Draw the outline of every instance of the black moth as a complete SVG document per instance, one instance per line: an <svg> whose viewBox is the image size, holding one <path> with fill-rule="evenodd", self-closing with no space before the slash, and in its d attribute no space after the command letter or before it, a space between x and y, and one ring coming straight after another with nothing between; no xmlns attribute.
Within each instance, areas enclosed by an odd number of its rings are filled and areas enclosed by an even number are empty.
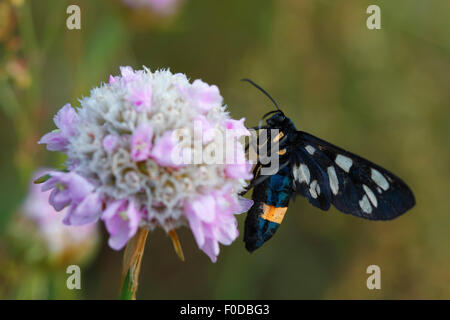
<svg viewBox="0 0 450 320"><path fill-rule="evenodd" d="M409 187L399 178L387 170L365 159L305 132L297 130L294 124L280 109L275 101L266 91L249 79L243 79L262 91L275 105L277 109L264 115L258 127L252 128L257 130L266 129L279 129L279 134L272 138L269 134L265 142L257 143L256 148L258 152L260 145L268 146L278 144L279 168L274 174L266 175L261 174L261 169L265 166L258 160L253 171L254 177L244 193L254 187L252 198L254 202L247 215L245 223L244 242L248 251L253 252L271 238L281 223L291 198L298 194L307 198L311 204L323 210L328 210L332 203L339 211L370 220L389 220L400 216L415 205L415 198ZM262 126L262 120L271 115L266 121L266 125Z"/></svg>

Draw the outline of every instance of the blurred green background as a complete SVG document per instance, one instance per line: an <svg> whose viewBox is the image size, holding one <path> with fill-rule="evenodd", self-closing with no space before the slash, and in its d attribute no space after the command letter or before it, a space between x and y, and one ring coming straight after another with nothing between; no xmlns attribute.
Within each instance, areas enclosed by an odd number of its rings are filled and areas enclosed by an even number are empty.
<svg viewBox="0 0 450 320"><path fill-rule="evenodd" d="M141 272L138 299L450 299L450 206L447 195L450 176L450 27L450 2L443 0L303 0L229 0L225 1L185 0L174 14L167 16L126 7L120 0L0 0L0 233L0 298L57 298L116 299L119 291L122 253L108 248L104 229L99 251L82 269L82 290L74 293L65 288L65 266L39 269L15 258L9 253L11 244L5 234L26 193L30 176L37 167L60 166L64 159L35 143L43 134L54 128L51 116L68 101L77 106L77 100L126 64L138 69L145 65L152 69L165 68L218 85L233 118L246 117L248 126L256 125L262 114L273 109L269 101L252 87L239 81L243 77L251 78L269 91L299 128L361 155L393 171L410 185L416 196L417 207L393 222L369 222L340 213L334 208L325 213L313 207L300 197L292 204L277 235L261 249L250 255L244 248L241 237L229 247L222 246L218 262L214 265L197 247L187 227L179 231L187 262L178 259L166 234L159 229L149 235ZM66 9L70 3L81 7L81 30L67 30ZM382 30L368 30L366 8L372 4L380 5ZM366 268L373 264L380 265L382 290L368 290ZM241 232L245 217L238 217Z"/></svg>

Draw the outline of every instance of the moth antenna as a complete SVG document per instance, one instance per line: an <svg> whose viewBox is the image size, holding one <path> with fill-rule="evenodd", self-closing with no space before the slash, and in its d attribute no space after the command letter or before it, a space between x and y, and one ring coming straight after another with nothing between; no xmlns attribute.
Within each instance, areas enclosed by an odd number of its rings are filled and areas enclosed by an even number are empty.
<svg viewBox="0 0 450 320"><path fill-rule="evenodd" d="M282 113L282 112L277 103L264 89L251 80L247 78L242 79L240 80L243 81L248 82L258 89L270 99L276 107L278 111Z"/></svg>

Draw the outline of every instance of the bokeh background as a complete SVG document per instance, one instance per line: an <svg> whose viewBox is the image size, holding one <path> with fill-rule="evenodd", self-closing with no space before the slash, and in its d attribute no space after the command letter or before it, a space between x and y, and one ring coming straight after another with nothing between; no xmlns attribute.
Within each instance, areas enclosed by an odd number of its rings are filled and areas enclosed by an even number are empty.
<svg viewBox="0 0 450 320"><path fill-rule="evenodd" d="M51 117L66 102L77 105L77 100L118 70L119 66L128 65L138 69L145 65L152 69L167 68L218 86L234 118L246 117L248 126L256 125L261 115L274 108L265 97L240 79L248 76L268 90L301 130L309 132L372 160L396 173L410 185L416 196L417 207L393 222L369 222L332 210L323 213L299 197L292 203L276 236L261 249L250 255L244 248L242 236L229 247L223 247L215 265L198 249L189 230L185 227L179 233L187 261L182 263L173 251L171 241L162 230L149 234L140 280L138 299L450 299L450 204L448 195L450 175L450 27L450 2L442 0L303 0L229 0L225 1L185 0L170 14L144 9L131 8L118 0L0 0L0 298L56 298L117 299L120 283L122 253L108 248L103 225L97 249L82 265L82 290L69 291L65 285L65 267L72 262L70 254L55 264L35 258L45 256L45 248L33 246L32 234L16 224L34 170L41 167L59 167L65 159L35 143L43 134L54 128ZM367 7L372 4L380 5L382 30L366 29ZM81 7L81 30L68 30L66 8L71 3ZM373 264L380 265L382 290L368 290L366 268ZM245 217L238 217L241 232Z"/></svg>

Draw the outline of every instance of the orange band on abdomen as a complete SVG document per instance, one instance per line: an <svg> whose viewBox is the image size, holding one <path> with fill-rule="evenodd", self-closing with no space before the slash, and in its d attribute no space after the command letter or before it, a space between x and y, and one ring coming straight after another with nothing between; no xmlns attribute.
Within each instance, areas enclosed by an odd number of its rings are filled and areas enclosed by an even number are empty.
<svg viewBox="0 0 450 320"><path fill-rule="evenodd" d="M282 221L287 210L287 207L276 207L269 205L264 204L263 209L263 213L260 217L264 219L275 223L281 224Z"/></svg>

